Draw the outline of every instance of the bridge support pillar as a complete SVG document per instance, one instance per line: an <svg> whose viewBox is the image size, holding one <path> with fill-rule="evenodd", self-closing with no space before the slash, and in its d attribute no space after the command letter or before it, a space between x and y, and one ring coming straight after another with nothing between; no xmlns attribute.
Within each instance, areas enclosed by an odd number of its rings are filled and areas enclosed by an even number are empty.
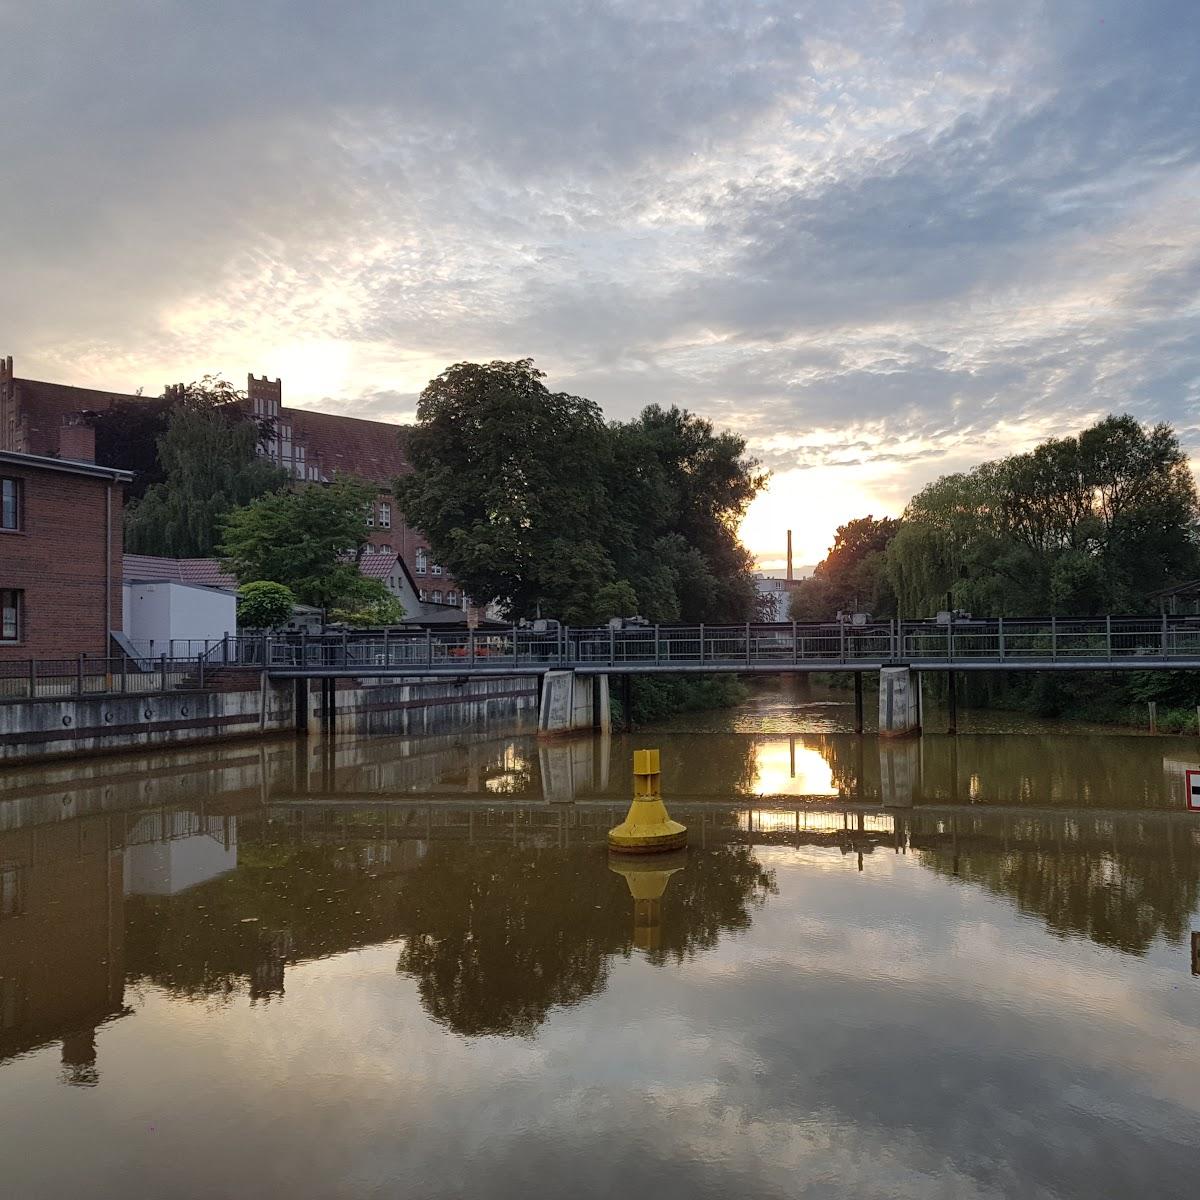
<svg viewBox="0 0 1200 1200"><path fill-rule="evenodd" d="M907 667L884 667L880 669L879 692L879 734L881 738L890 738L912 736L920 734L920 675Z"/></svg>
<svg viewBox="0 0 1200 1200"><path fill-rule="evenodd" d="M555 735L597 729L601 732L609 732L610 722L608 675L592 677L581 676L572 671L547 671L543 677L539 717L539 735Z"/></svg>

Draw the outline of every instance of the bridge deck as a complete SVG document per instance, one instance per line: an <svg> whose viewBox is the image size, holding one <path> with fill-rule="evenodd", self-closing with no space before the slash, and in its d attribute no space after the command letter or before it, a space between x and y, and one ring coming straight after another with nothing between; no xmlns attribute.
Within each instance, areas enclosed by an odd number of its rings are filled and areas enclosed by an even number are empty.
<svg viewBox="0 0 1200 1200"><path fill-rule="evenodd" d="M1200 669L1200 617L1106 617L1092 618L963 619L950 622L889 620L864 623L785 623L730 626L647 626L456 631L408 630L333 635L241 638L189 648L211 667L234 664L264 668L275 677L407 677L534 674L566 669L585 674L798 673L825 671L874 672L885 666L908 666L918 671L979 670L1083 671Z"/></svg>

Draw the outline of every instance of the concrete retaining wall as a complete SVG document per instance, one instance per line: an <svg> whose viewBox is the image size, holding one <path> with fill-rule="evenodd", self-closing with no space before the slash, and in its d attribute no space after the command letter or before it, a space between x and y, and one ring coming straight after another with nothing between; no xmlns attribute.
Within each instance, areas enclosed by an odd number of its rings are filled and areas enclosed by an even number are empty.
<svg viewBox="0 0 1200 1200"><path fill-rule="evenodd" d="M317 682L308 687L303 720L298 720L296 695L304 693L292 681L220 691L183 691L143 695L25 700L0 703L0 764L31 762L57 757L160 748L191 743L322 728L322 690ZM537 710L538 690L536 677L507 679L444 680L371 686L370 681L338 681L333 728L336 733L374 734L427 733L498 726Z"/></svg>

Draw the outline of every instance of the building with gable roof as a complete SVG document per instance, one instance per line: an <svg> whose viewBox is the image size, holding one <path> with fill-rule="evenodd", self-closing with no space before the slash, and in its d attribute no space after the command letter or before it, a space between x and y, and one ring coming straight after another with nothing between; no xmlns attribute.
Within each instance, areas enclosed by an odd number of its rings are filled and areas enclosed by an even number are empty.
<svg viewBox="0 0 1200 1200"><path fill-rule="evenodd" d="M405 521L391 493L392 481L412 470L404 450L404 427L386 422L286 407L282 402L282 381L248 375L245 401L252 414L273 431L261 445L262 456L276 463L299 483L326 483L342 472L379 488L368 514L370 554L395 553L415 587L412 607L401 598L408 612L416 612L418 603L464 606L462 590L432 556L425 538ZM79 414L106 410L120 402L144 399L133 395L16 377L11 356L0 359L0 449L53 457L70 457L72 430L80 427Z"/></svg>

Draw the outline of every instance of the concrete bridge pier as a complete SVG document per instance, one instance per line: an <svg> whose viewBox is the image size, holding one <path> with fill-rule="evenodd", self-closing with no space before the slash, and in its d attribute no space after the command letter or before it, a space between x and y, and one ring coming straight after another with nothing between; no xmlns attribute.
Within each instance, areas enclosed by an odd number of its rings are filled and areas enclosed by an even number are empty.
<svg viewBox="0 0 1200 1200"><path fill-rule="evenodd" d="M581 676L570 670L546 671L543 677L538 728L539 735L555 735L596 729L606 734L611 728L608 675Z"/></svg>
<svg viewBox="0 0 1200 1200"><path fill-rule="evenodd" d="M880 671L879 690L879 737L884 738L915 736L921 732L921 716L920 675L907 667L882 667Z"/></svg>

